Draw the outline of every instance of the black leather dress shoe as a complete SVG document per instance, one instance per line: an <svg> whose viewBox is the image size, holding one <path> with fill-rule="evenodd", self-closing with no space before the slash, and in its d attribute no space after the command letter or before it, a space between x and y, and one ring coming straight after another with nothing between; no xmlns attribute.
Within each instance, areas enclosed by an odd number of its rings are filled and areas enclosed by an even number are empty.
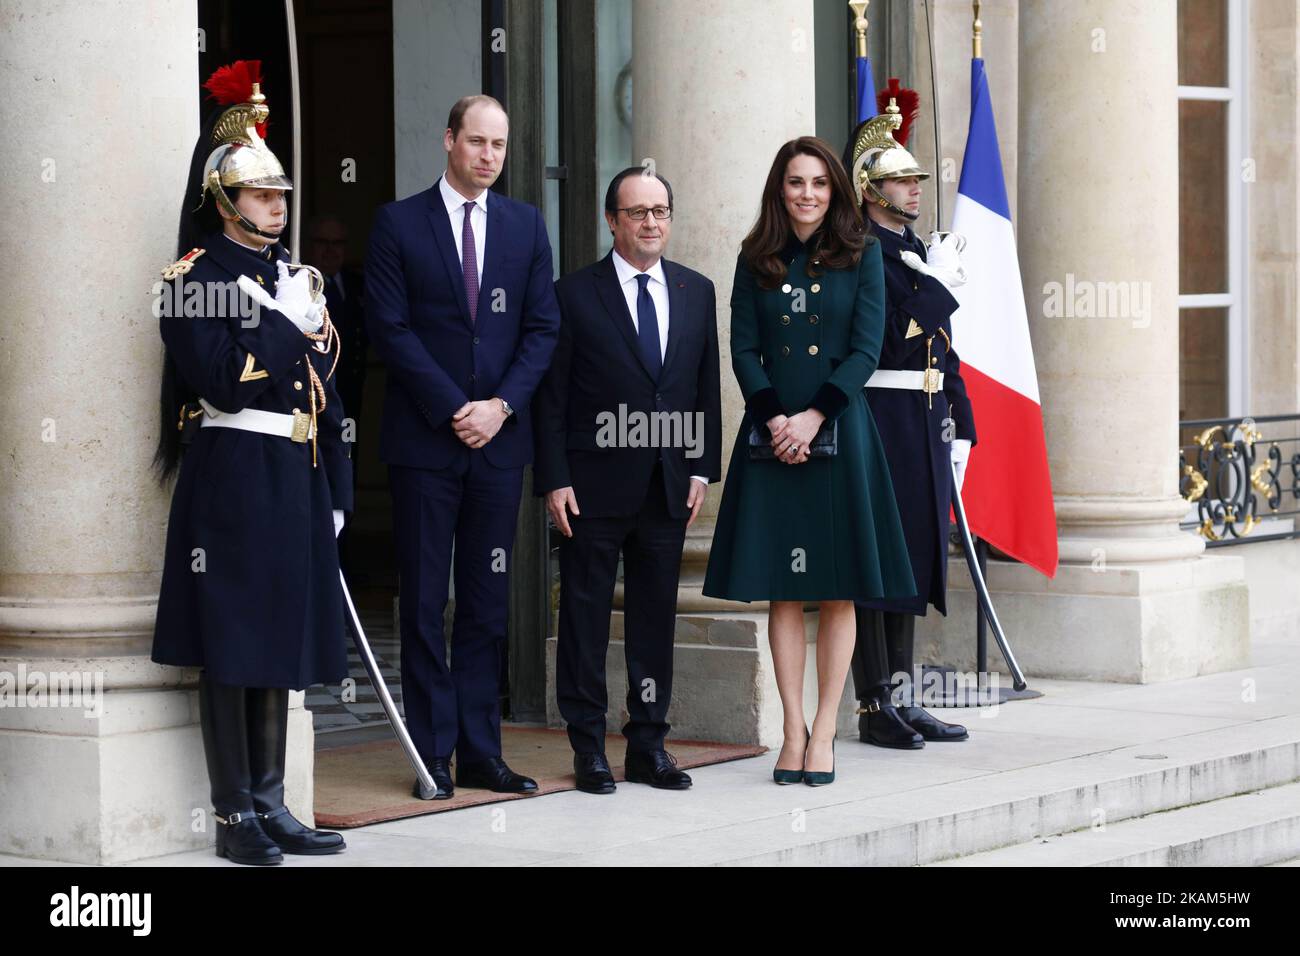
<svg viewBox="0 0 1300 956"><path fill-rule="evenodd" d="M926 741L945 742L966 740L969 736L966 727L941 721L920 707L904 707L899 709L900 716L910 727L921 735Z"/></svg>
<svg viewBox="0 0 1300 956"><path fill-rule="evenodd" d="M615 792L616 784L605 755L600 753L575 753L574 758L574 768L577 788L583 792L595 794L607 794Z"/></svg>
<svg viewBox="0 0 1300 956"><path fill-rule="evenodd" d="M283 853L302 855L323 855L343 851L346 845L342 835L336 832L309 828L292 816L287 807L281 806L259 816L266 834L275 842Z"/></svg>
<svg viewBox="0 0 1300 956"><path fill-rule="evenodd" d="M664 750L643 752L628 752L625 759L625 778L628 782L645 783L659 789L682 790L690 788L692 784L690 776L676 767L676 760Z"/></svg>
<svg viewBox="0 0 1300 956"><path fill-rule="evenodd" d="M924 747L924 738L904 721L897 708L891 704L881 704L878 710L861 713L859 717L859 735L862 742L890 749L920 749Z"/></svg>
<svg viewBox="0 0 1300 956"><path fill-rule="evenodd" d="M425 762L426 768L432 777L436 789L431 799L448 799L454 795L454 788L450 768L450 758L434 758ZM413 787L413 795L417 798L422 798L419 780L417 779Z"/></svg>
<svg viewBox="0 0 1300 956"><path fill-rule="evenodd" d="M536 793L538 788L535 780L513 772L499 756L473 762L457 761L456 784L463 787L487 789L501 793Z"/></svg>

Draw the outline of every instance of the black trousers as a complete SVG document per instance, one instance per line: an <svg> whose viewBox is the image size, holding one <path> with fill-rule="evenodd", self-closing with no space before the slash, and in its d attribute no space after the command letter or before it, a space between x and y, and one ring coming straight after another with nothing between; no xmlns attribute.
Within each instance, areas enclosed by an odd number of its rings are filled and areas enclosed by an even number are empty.
<svg viewBox="0 0 1300 956"><path fill-rule="evenodd" d="M855 608L857 633L851 670L857 699L864 704L873 701L883 704L891 703L891 692L903 681L894 681L891 676L902 671L907 674L907 686L901 700L901 705L910 706L912 702L911 685L914 655L914 636L916 616L912 614L874 610L858 605Z"/></svg>
<svg viewBox="0 0 1300 956"><path fill-rule="evenodd" d="M564 539L560 548L561 591L558 630L556 689L558 707L567 724L571 745L576 753L603 753L608 705L605 667L618 560L621 550L624 564L625 657L628 681L627 709L630 719L622 729L629 753L662 749L669 727L667 716L671 694L677 592L687 519L674 519L668 513L661 467L657 465L640 512L629 516L597 518L569 517L573 537Z"/></svg>

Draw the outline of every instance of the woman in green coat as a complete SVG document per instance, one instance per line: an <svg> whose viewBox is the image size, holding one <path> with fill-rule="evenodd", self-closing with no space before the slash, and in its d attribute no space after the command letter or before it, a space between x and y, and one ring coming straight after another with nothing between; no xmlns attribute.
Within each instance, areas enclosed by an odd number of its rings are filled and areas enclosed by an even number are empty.
<svg viewBox="0 0 1300 956"><path fill-rule="evenodd" d="M777 783L823 784L833 781L836 712L854 649L854 600L912 597L915 586L884 452L862 390L876 367L884 329L884 284L880 244L866 232L846 174L831 147L816 137L801 137L782 146L768 174L758 221L742 244L731 299L731 357L746 408L730 461L703 590L704 595L739 601L769 601L769 635L784 714L784 743L773 774ZM805 649L803 604L818 603L820 616L817 639L818 709L810 733L802 708ZM751 448L752 427L770 449ZM835 452L823 454L832 437Z"/></svg>

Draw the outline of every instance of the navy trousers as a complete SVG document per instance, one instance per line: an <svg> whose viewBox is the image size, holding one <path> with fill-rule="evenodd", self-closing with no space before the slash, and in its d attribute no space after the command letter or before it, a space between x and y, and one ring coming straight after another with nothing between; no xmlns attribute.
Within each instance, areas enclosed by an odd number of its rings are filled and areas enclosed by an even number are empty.
<svg viewBox="0 0 1300 956"><path fill-rule="evenodd" d="M501 756L499 685L505 650L509 591L508 565L514 540L524 468L499 469L487 462L481 450L470 450L458 465L438 470L390 466L400 597L401 675L406 725L423 759L457 757L461 763ZM453 545L456 601L449 662L443 624L453 560Z"/></svg>

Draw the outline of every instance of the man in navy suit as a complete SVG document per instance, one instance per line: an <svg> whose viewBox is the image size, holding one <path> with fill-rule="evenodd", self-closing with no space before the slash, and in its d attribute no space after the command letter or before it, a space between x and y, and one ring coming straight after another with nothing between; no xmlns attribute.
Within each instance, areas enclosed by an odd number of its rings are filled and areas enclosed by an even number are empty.
<svg viewBox="0 0 1300 956"><path fill-rule="evenodd" d="M514 793L536 792L535 781L513 772L501 758L499 684L507 624L508 570L525 467L533 456L530 403L555 349L560 321L553 285L552 257L544 222L537 209L489 190L503 168L509 119L496 99L481 95L462 98L452 107L444 137L448 170L432 188L378 210L366 262L367 318L371 343L389 370L379 452L389 467L400 583L401 673L407 727L437 786L437 799L453 795L450 760L456 754L456 784ZM456 604L450 667L442 628L454 548Z"/></svg>
<svg viewBox="0 0 1300 956"><path fill-rule="evenodd" d="M625 779L664 789L687 789L692 782L664 749L673 673L672 662L677 593L685 532L704 505L708 484L721 478L719 354L714 286L707 278L662 256L670 234L673 200L668 180L633 166L615 176L606 193L605 216L614 238L614 250L599 262L561 278L556 285L563 321L554 361L536 397L537 445L534 491L545 495L550 516L565 537L560 550L561 590L556 671L557 703L568 727L578 788L589 793L612 793L616 787L604 752L606 703L605 664L619 551L624 559L624 637L628 680Z"/></svg>

